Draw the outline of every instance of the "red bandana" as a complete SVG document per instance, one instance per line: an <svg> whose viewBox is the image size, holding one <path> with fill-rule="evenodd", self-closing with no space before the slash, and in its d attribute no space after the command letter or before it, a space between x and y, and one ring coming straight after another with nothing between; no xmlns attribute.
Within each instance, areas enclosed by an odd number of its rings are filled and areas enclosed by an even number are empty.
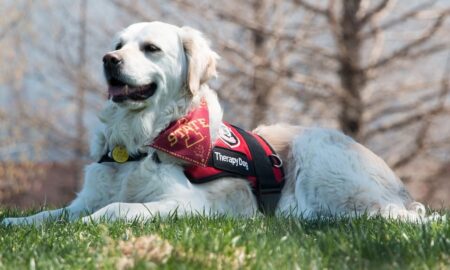
<svg viewBox="0 0 450 270"><path fill-rule="evenodd" d="M170 124L169 127L160 133L150 146L154 148L167 153L178 158L182 159L203 167L206 167L212 147L209 128L209 113L206 101L203 98L199 107L191 111L184 117Z"/></svg>

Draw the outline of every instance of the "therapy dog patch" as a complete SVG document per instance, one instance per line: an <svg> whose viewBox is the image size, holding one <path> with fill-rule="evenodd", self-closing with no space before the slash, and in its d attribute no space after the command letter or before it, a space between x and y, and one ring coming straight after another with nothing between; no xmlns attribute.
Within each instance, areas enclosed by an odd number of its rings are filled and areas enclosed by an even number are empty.
<svg viewBox="0 0 450 270"><path fill-rule="evenodd" d="M168 128L159 135L150 146L154 148L167 153L171 155L203 167L207 166L207 164L211 151L212 145L209 128L209 114L207 105L205 100L202 100L199 107L191 111L184 117L170 124Z"/></svg>
<svg viewBox="0 0 450 270"><path fill-rule="evenodd" d="M247 156L243 153L235 151L220 147L214 147L213 149L212 160L213 166L217 169L223 170L228 172L232 172L244 176L248 176L253 175L253 171L249 160Z"/></svg>

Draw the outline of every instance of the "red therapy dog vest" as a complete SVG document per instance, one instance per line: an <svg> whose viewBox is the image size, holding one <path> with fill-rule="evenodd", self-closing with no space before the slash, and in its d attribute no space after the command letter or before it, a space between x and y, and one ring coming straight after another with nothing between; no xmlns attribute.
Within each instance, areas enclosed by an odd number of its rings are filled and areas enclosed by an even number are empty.
<svg viewBox="0 0 450 270"><path fill-rule="evenodd" d="M283 180L283 173L280 166L281 162L269 145L262 138L255 134L250 133L224 122L221 126L219 133L219 138L216 142L212 150L206 167L196 166L190 166L185 169L185 173L190 180L195 183L200 183L210 181L221 177L230 176L236 176L245 177L250 183L253 188L257 188L257 179L255 167L260 166L265 166L270 165L273 175L275 183L281 184ZM271 164L259 164L255 163L255 158L251 150L249 143L244 136L251 136L263 150L265 155L271 162ZM245 132L246 134L241 134Z"/></svg>
<svg viewBox="0 0 450 270"><path fill-rule="evenodd" d="M284 177L282 167L282 161L265 140L259 136L223 122L219 130L219 137L215 142L211 141L209 126L209 113L206 101L202 100L201 105L190 112L184 117L174 122L155 139L151 145L154 148L189 162L184 171L188 179L195 184L203 183L227 176L246 178L250 183L263 211L267 212L269 208L274 208L274 206L266 206L273 203L264 203L264 197L275 194L275 201L277 201L284 182Z"/></svg>

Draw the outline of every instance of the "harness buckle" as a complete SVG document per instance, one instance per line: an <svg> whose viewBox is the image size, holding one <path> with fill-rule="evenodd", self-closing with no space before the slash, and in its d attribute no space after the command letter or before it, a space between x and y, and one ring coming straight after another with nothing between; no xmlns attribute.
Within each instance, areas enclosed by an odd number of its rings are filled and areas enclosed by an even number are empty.
<svg viewBox="0 0 450 270"><path fill-rule="evenodd" d="M277 154L273 154L269 155L269 158L271 162L273 167L280 168L283 166L283 162L279 155Z"/></svg>

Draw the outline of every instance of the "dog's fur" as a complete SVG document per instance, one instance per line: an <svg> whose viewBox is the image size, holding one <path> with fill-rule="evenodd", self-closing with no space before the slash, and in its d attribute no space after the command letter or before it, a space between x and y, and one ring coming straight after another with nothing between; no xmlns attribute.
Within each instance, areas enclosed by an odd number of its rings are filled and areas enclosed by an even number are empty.
<svg viewBox="0 0 450 270"><path fill-rule="evenodd" d="M156 82L157 89L153 96L141 101L126 100L117 104L109 99L99 117L104 126L93 141L91 149L92 156L96 161L109 150L118 145L123 145L131 155L145 152L149 155L143 160L121 164L112 162L92 163L85 168L85 179L83 188L74 201L66 208L42 212L29 217L4 219L3 224L41 223L45 220L59 218L65 211L70 221L85 215L84 221L97 221L104 217L110 220L123 219L129 220L140 219L146 220L156 215L165 216L175 212L179 215L190 214L224 214L232 216L252 216L258 212L256 201L248 182L239 178L225 178L203 184L192 184L183 173L184 162L158 151L161 163L156 162L152 157L154 149L148 146L157 135L173 121L178 119L194 108L198 107L202 98L206 99L210 112L210 129L212 141L216 139L223 114L216 95L207 85L207 81L216 74L216 62L218 55L210 49L209 44L198 31L187 27L178 27L158 22L133 24L120 33L117 40L123 46L112 52L124 59L119 74L120 79L130 85L139 86ZM306 219L324 215L339 216L353 216L365 213L409 220L421 220L425 214L424 206L413 200L400 180L382 160L366 148L340 132L318 128L308 128L280 124L272 126L261 126L254 131L270 143L285 161L286 181L277 210L278 214L292 214ZM148 53L141 49L144 42L150 42L159 47L162 51Z"/></svg>

